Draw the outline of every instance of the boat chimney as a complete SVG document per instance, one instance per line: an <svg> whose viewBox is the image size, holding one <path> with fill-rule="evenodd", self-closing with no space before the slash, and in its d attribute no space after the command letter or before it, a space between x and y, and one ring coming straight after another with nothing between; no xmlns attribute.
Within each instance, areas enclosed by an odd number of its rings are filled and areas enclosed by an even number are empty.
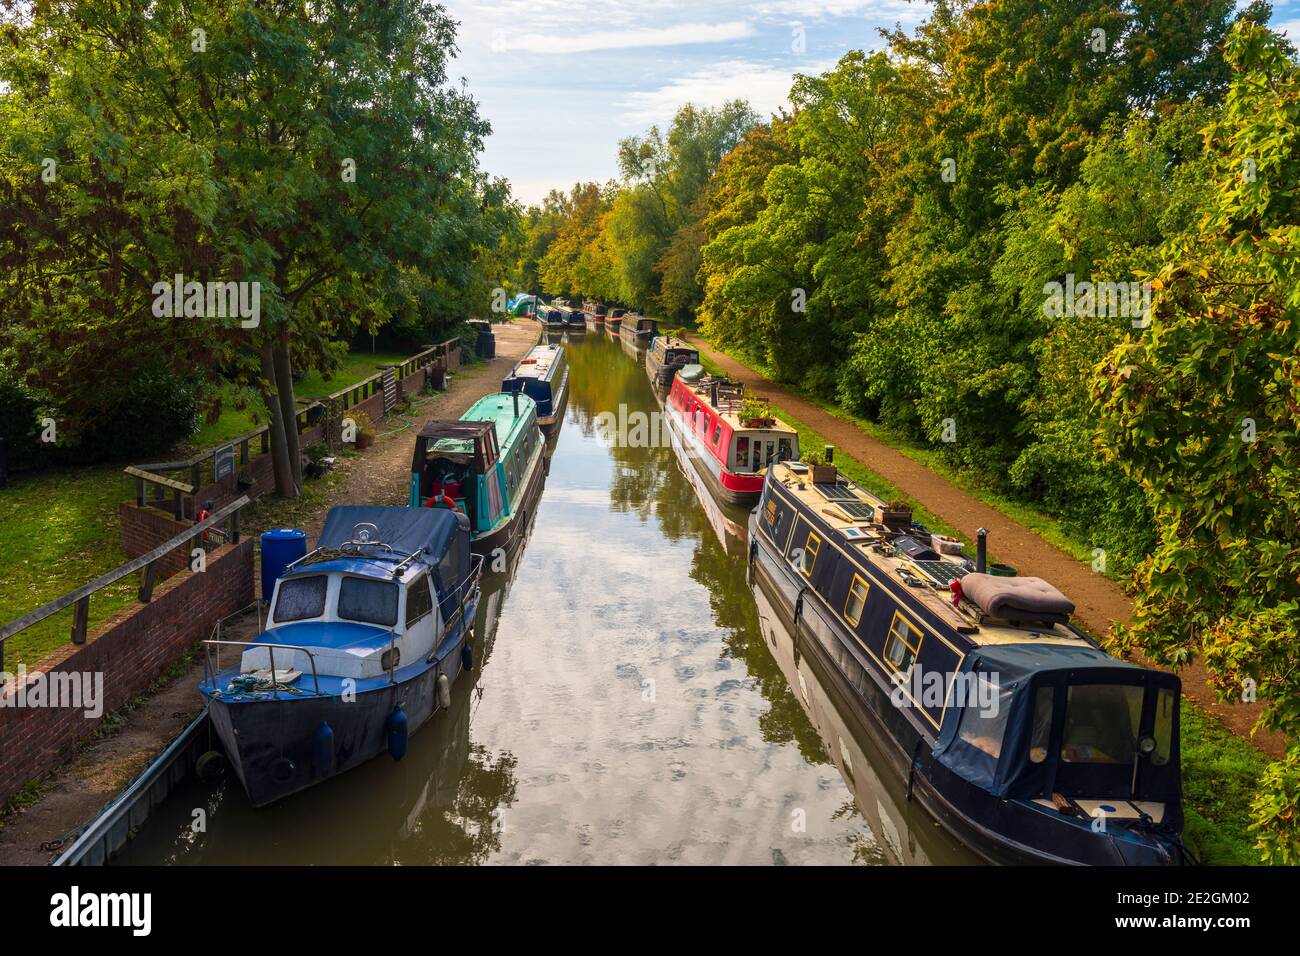
<svg viewBox="0 0 1300 956"><path fill-rule="evenodd" d="M826 444L824 447L824 452L825 460L828 465L833 463L834 446L830 444Z"/></svg>
<svg viewBox="0 0 1300 956"><path fill-rule="evenodd" d="M977 530L976 557L976 573L986 573L987 559L987 542L988 530L982 527Z"/></svg>
<svg viewBox="0 0 1300 956"><path fill-rule="evenodd" d="M512 392L514 417L519 418L519 391L517 390Z"/></svg>
<svg viewBox="0 0 1300 956"><path fill-rule="evenodd" d="M710 384L710 400L712 407L716 408L718 406L719 394L718 383L715 381Z"/></svg>

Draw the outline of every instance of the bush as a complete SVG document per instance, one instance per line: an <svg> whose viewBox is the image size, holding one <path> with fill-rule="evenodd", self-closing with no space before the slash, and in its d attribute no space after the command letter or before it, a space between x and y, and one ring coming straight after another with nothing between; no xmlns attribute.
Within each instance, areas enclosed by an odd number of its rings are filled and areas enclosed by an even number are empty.
<svg viewBox="0 0 1300 956"><path fill-rule="evenodd" d="M0 435L6 442L9 469L14 472L34 468L44 463L43 447L39 441L42 406L37 396L7 369L0 367Z"/></svg>
<svg viewBox="0 0 1300 956"><path fill-rule="evenodd" d="M195 434L199 425L199 381L193 376L176 374L160 367L143 370L104 403L102 412L85 423L74 451L69 448L62 457L73 457L80 464L110 460L125 460L166 450Z"/></svg>

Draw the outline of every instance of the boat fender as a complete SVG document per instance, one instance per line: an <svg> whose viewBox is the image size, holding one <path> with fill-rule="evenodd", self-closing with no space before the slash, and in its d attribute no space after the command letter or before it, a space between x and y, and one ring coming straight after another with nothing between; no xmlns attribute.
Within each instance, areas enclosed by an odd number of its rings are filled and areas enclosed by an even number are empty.
<svg viewBox="0 0 1300 956"><path fill-rule="evenodd" d="M473 668L473 652L472 647L468 642L463 646L462 653L462 667L464 671L471 671Z"/></svg>
<svg viewBox="0 0 1300 956"><path fill-rule="evenodd" d="M907 785L906 800L911 803L912 798L915 773L919 763L919 752L923 739L918 737L913 750L912 758L910 762Z"/></svg>
<svg viewBox="0 0 1300 956"><path fill-rule="evenodd" d="M328 722L322 721L315 735L314 746L316 762L318 770L324 773L330 773L334 768L335 752L334 748L335 740L334 733Z"/></svg>
<svg viewBox="0 0 1300 956"><path fill-rule="evenodd" d="M445 709L449 708L451 704L450 681L446 674L439 674L436 684L438 704L441 709Z"/></svg>
<svg viewBox="0 0 1300 956"><path fill-rule="evenodd" d="M400 704L394 708L387 722L387 744L390 755L395 761L399 761L406 755L408 736L408 720Z"/></svg>
<svg viewBox="0 0 1300 956"><path fill-rule="evenodd" d="M225 775L225 755L219 750L209 750L201 755L195 763L195 772L200 779L211 782L218 780Z"/></svg>

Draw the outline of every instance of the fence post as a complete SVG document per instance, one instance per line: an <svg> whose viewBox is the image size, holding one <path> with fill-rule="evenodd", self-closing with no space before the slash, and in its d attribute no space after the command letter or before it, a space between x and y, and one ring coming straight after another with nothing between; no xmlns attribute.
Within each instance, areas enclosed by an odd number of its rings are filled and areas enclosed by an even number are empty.
<svg viewBox="0 0 1300 956"><path fill-rule="evenodd" d="M156 562L150 562L144 568L140 587L138 593L138 599L140 603L147 604L151 602L155 579L155 568Z"/></svg>
<svg viewBox="0 0 1300 956"><path fill-rule="evenodd" d="M73 628L71 638L73 644L80 645L85 644L88 623L89 595L80 599L75 606Z"/></svg>

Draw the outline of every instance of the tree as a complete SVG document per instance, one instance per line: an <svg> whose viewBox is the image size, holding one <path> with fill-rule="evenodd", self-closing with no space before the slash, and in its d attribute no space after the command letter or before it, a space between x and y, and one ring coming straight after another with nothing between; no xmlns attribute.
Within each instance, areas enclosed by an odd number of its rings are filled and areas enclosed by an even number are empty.
<svg viewBox="0 0 1300 956"><path fill-rule="evenodd" d="M1094 394L1104 450L1145 492L1153 508L1158 541L1138 572L1136 617L1123 639L1169 664L1181 665L1202 654L1225 700L1256 694L1266 703L1260 722L1292 740L1284 760L1271 764L1254 805L1259 846L1269 859L1286 864L1300 862L1300 644L1300 445L1300 198L1293 187L1300 174L1300 68L1276 34L1244 22L1234 29L1225 48L1228 62L1236 72L1221 113L1206 129L1204 142L1216 161L1209 210L1198 228L1168 243L1150 328L1119 343L1098 367Z"/></svg>

